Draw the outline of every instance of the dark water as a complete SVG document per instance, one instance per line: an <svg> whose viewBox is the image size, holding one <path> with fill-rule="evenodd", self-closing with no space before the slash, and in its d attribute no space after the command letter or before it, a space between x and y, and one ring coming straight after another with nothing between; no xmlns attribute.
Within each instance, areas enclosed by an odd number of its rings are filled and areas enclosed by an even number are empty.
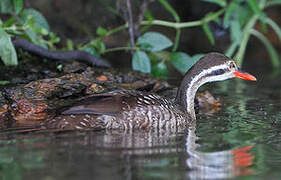
<svg viewBox="0 0 281 180"><path fill-rule="evenodd" d="M281 175L281 85L280 75L273 77L258 77L259 81L255 83L238 80L231 80L207 86L209 90L222 100L223 107L221 111L212 115L198 115L196 124L184 133L175 134L167 132L163 134L139 132L129 133L130 132L107 131L94 132L90 131L84 132L39 133L27 134L17 134L6 132L0 132L0 179L41 179L45 180L62 179L70 180L75 179L112 179L116 180L155 179L223 179L229 178L240 179L280 179Z"/></svg>

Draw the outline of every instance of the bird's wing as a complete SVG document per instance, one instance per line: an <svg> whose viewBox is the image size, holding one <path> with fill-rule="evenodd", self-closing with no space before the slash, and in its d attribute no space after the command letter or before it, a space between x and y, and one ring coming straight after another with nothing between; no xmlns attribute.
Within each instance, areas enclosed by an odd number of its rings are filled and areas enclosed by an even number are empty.
<svg viewBox="0 0 281 180"><path fill-rule="evenodd" d="M90 114L103 115L107 115L116 116L121 110L125 108L127 109L134 105L136 102L136 97L126 93L126 91L122 93L116 93L116 91L113 92L100 94L99 94L91 96L82 100L74 105L67 108L63 111L60 113L64 115L77 114ZM130 104L130 106L127 105Z"/></svg>

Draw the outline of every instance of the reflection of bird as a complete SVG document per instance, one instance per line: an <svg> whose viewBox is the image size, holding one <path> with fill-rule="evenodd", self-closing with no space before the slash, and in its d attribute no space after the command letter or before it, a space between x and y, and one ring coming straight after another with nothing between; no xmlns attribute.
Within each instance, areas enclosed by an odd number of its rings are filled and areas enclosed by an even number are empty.
<svg viewBox="0 0 281 180"><path fill-rule="evenodd" d="M252 174L252 170L248 168L253 164L254 155L250 152L249 152L252 148L252 146L249 146L238 149L221 151L215 152L200 152L195 149L198 148L199 144L196 144L197 137L194 132L195 130L195 125L189 129L187 138L186 139L186 148L187 152L190 157L186 161L186 165L192 170L187 173L188 179L223 179L230 178L243 175Z"/></svg>
<svg viewBox="0 0 281 180"><path fill-rule="evenodd" d="M248 80L256 80L255 77L238 69L233 60L219 53L209 53L198 61L185 75L178 90L175 102L172 102L160 96L155 94L136 91L115 91L107 93L95 95L87 99L79 105L73 106L61 113L69 116L61 116L45 122L44 126L51 128L72 129L97 128L97 127L113 129L128 129L167 130L176 131L189 125L191 121L195 119L194 102L195 93L200 86L208 82L220 81L236 77Z"/></svg>

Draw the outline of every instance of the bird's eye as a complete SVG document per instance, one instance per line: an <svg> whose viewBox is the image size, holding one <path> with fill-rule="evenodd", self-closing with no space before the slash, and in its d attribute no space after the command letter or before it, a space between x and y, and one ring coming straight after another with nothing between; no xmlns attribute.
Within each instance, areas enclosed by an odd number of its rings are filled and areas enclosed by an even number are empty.
<svg viewBox="0 0 281 180"><path fill-rule="evenodd" d="M220 75L225 73L225 70L221 69L217 69L219 70L216 70L212 73L215 75Z"/></svg>
<svg viewBox="0 0 281 180"><path fill-rule="evenodd" d="M235 69L236 67L234 63L230 63L229 69L230 68L231 69Z"/></svg>

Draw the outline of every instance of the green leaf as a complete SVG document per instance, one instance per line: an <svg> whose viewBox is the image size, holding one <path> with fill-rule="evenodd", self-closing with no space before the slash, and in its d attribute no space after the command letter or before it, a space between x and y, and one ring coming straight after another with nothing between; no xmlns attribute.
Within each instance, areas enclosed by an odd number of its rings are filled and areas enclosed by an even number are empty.
<svg viewBox="0 0 281 180"><path fill-rule="evenodd" d="M149 57L152 63L154 62L157 63L155 62L165 61L169 61L170 59L170 52L166 51L159 51L157 52L149 53Z"/></svg>
<svg viewBox="0 0 281 180"><path fill-rule="evenodd" d="M49 34L49 38L51 38L47 41L54 43L52 44L57 43L60 41L60 38L56 36L53 32L50 32ZM43 34L45 33L40 32Z"/></svg>
<svg viewBox="0 0 281 180"><path fill-rule="evenodd" d="M253 14L253 12L249 6L244 6L246 5L241 4L240 0L236 1L231 1L227 7L226 8L225 14L223 18L223 23L225 28L228 28L230 25L232 21L239 21L241 27L243 27L249 20L249 18L251 18Z"/></svg>
<svg viewBox="0 0 281 180"><path fill-rule="evenodd" d="M13 0L15 12L16 14L20 14L19 13L23 8L23 0Z"/></svg>
<svg viewBox="0 0 281 180"><path fill-rule="evenodd" d="M3 27L8 27L13 25L14 23L15 25L16 19L14 16L10 17L9 19L5 20L2 26Z"/></svg>
<svg viewBox="0 0 281 180"><path fill-rule="evenodd" d="M202 26L202 27L207 37L212 45L214 45L215 41L214 37L207 23L203 23Z"/></svg>
<svg viewBox="0 0 281 180"><path fill-rule="evenodd" d="M254 14L250 7L248 6L244 6L240 5L238 9L235 10L237 11L232 14L235 14L235 17L236 15L240 23L241 28L242 27L250 21L250 17L251 19L253 15Z"/></svg>
<svg viewBox="0 0 281 180"><path fill-rule="evenodd" d="M11 39L9 35L1 28L0 29L0 56L4 64L8 66L11 65L16 65L18 64L17 55L14 47L11 41Z"/></svg>
<svg viewBox="0 0 281 180"><path fill-rule="evenodd" d="M97 35L102 36L106 35L108 32L106 29L99 26L96 31Z"/></svg>
<svg viewBox="0 0 281 180"><path fill-rule="evenodd" d="M47 21L43 15L38 11L34 9L33 9L29 8L31 9L26 9L21 12L20 15L20 16L24 23L28 22L30 17L31 18L34 20L34 25L32 25L36 28L43 28L47 30L49 32L50 30L49 25Z"/></svg>
<svg viewBox="0 0 281 180"><path fill-rule="evenodd" d="M95 49L92 51L95 51L95 53L99 54L103 54L105 52L106 48L104 44L101 39L102 38L97 38L95 39L94 39L87 44L86 47L87 49L88 47L91 48ZM82 49L84 49L83 47ZM93 50L89 50L91 51Z"/></svg>
<svg viewBox="0 0 281 180"><path fill-rule="evenodd" d="M139 37L137 41L137 45L142 49L148 51L154 52L156 51L160 51L169 47L173 44L168 38L161 34L156 32L148 32Z"/></svg>
<svg viewBox="0 0 281 180"><path fill-rule="evenodd" d="M145 12L144 16L146 20L151 21L153 21L155 19L152 14L150 10L147 9Z"/></svg>
<svg viewBox="0 0 281 180"><path fill-rule="evenodd" d="M164 61L161 61L161 62L153 66L152 70L152 74L156 77L167 77L168 74L168 70L166 65Z"/></svg>
<svg viewBox="0 0 281 180"><path fill-rule="evenodd" d="M12 13L13 11L13 5L11 0L0 0L0 13L5 13L3 14L8 13Z"/></svg>
<svg viewBox="0 0 281 180"><path fill-rule="evenodd" d="M104 53L106 49L105 45L104 44L100 39L98 42L97 40L96 47L97 49L100 54Z"/></svg>
<svg viewBox="0 0 281 180"><path fill-rule="evenodd" d="M0 85L5 85L10 83L10 81L0 81Z"/></svg>
<svg viewBox="0 0 281 180"><path fill-rule="evenodd" d="M66 42L67 51L68 50L74 50L74 44L72 40L71 39L67 39Z"/></svg>
<svg viewBox="0 0 281 180"><path fill-rule="evenodd" d="M280 62L279 57L277 52L272 45L269 40L267 40L265 36L261 33L253 29L251 30L251 34L252 34L258 38L265 46L270 56L273 67L276 68L280 67Z"/></svg>
<svg viewBox="0 0 281 180"><path fill-rule="evenodd" d="M255 13L259 15L259 19L260 18L262 22L265 22L266 16L263 12L259 6L258 1L256 0L247 0L247 2L251 8Z"/></svg>
<svg viewBox="0 0 281 180"><path fill-rule="evenodd" d="M82 49L94 56L100 57L100 56L97 51L96 51L94 47L90 46L86 47L85 49Z"/></svg>
<svg viewBox="0 0 281 180"><path fill-rule="evenodd" d="M226 1L224 0L200 0L203 1L213 3L214 3L222 7L225 7L226 5Z"/></svg>
<svg viewBox="0 0 281 180"><path fill-rule="evenodd" d="M37 37L38 37L36 33L30 29L27 29L24 31L30 41L36 44L37 44Z"/></svg>
<svg viewBox="0 0 281 180"><path fill-rule="evenodd" d="M64 65L60 64L58 65L57 65L56 69L61 72L63 70L63 66Z"/></svg>
<svg viewBox="0 0 281 180"><path fill-rule="evenodd" d="M232 2L227 6L223 19L223 24L225 28L228 28L230 25L230 23L232 16L234 10L238 8L237 7L238 5L236 3Z"/></svg>
<svg viewBox="0 0 281 180"><path fill-rule="evenodd" d="M140 71L146 73L150 73L151 71L151 66L150 61L146 53L142 51L136 51L133 56L132 65L134 70Z"/></svg>
<svg viewBox="0 0 281 180"><path fill-rule="evenodd" d="M176 53L171 53L170 58L171 62L176 69L182 73L184 73L188 71L203 55L204 54L197 54L192 57L191 57L185 53L181 52L174 52Z"/></svg>
<svg viewBox="0 0 281 180"><path fill-rule="evenodd" d="M279 38L280 42L281 40L281 29L272 19L268 18L267 17L266 22L269 26L270 25L275 32Z"/></svg>
<svg viewBox="0 0 281 180"><path fill-rule="evenodd" d="M231 37L232 42L234 42L238 44L242 41L242 33L240 25L241 24L237 21L231 21L230 29Z"/></svg>

